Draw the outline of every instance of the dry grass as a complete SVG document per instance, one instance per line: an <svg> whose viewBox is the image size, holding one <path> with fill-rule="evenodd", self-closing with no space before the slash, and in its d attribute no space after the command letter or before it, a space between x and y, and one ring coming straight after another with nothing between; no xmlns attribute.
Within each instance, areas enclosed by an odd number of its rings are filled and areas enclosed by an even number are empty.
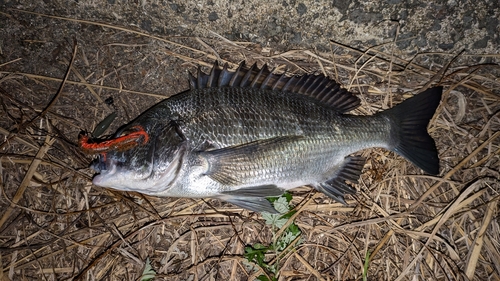
<svg viewBox="0 0 500 281"><path fill-rule="evenodd" d="M139 280L146 258L150 258L160 280L253 280L262 270L251 271L243 256L244 246L258 242L269 245L273 234L258 215L218 201L151 197L102 189L91 184L92 173L87 167L90 159L78 150L76 143L79 130L90 130L115 107L120 116L113 129L130 120L161 99L187 88L186 69L193 71L197 66L209 66L216 59L234 66L242 60L269 64L279 70L289 69L289 73L324 72L361 96L363 106L355 113L370 114L390 107L422 88L438 84L446 86L443 101L428 129L436 141L441 161L441 173L438 177L424 175L404 159L381 149L373 149L361 152L368 160L355 197L349 197L347 207L305 187L292 191L297 212L291 219L301 228L303 243L277 260L270 257L269 264L280 263L280 280L361 280L365 264L369 265L367 276L371 280L500 280L500 230L498 212L500 193L500 82L499 55L474 56L465 54L423 53L408 58L398 53L392 42L362 51L332 42L331 52L321 53L314 50L294 50L283 52L246 42L232 42L215 33L205 38L160 38L130 29L104 24L9 11L13 26L28 16L39 23L57 24L70 29L74 25L95 31L93 39L76 36L76 45L66 39L49 41L60 42L49 54L46 42L23 42L31 52L19 52L15 59L0 63L0 132L2 136L0 160L0 230L1 280ZM109 96L114 98L114 105L103 103Z"/></svg>

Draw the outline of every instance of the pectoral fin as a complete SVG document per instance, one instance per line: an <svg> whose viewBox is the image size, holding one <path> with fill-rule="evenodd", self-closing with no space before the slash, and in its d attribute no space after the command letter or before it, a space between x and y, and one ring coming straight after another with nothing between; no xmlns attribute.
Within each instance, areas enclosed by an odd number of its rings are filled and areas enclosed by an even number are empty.
<svg viewBox="0 0 500 281"><path fill-rule="evenodd" d="M319 184L313 185L316 189L324 193L333 199L343 204L346 204L344 197L345 194L354 194L356 191L346 183L346 180L351 181L349 182L357 183L362 170L365 163L365 159L361 157L357 156L347 157L340 165L339 169L336 170L336 172L331 179Z"/></svg>
<svg viewBox="0 0 500 281"><path fill-rule="evenodd" d="M210 151L200 152L200 156L206 159L208 165L208 169L204 174L224 185L231 186L235 186L243 184L251 184L251 181L270 165L271 165L283 157L283 151L290 147L290 143L299 140L302 136L286 136L260 140L240 145Z"/></svg>

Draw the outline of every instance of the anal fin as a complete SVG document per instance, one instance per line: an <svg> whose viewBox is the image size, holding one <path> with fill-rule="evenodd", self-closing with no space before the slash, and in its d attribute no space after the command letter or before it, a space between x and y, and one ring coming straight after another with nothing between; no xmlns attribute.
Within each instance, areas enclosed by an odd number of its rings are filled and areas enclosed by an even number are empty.
<svg viewBox="0 0 500 281"><path fill-rule="evenodd" d="M221 192L221 194L228 195L246 197L277 197L282 195L283 194L283 190L279 188L275 185L261 185L263 186L258 186L246 187L234 190L230 190Z"/></svg>
<svg viewBox="0 0 500 281"><path fill-rule="evenodd" d="M347 158L340 164L339 170L338 168L332 178L322 183L315 184L314 188L324 193L331 198L343 204L346 204L344 197L345 194L353 194L357 192L345 182L348 181L355 183L357 183L366 160L362 157L356 156L345 157Z"/></svg>
<svg viewBox="0 0 500 281"><path fill-rule="evenodd" d="M278 213L267 199L263 197L245 197L230 195L220 197L220 199L226 201L235 205L251 211L258 212L268 212L274 214Z"/></svg>

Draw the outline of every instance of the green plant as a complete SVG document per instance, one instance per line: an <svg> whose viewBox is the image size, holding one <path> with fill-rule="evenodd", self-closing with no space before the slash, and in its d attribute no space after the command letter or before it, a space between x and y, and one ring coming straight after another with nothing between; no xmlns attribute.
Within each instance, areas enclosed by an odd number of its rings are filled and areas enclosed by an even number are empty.
<svg viewBox="0 0 500 281"><path fill-rule="evenodd" d="M273 233L273 243L269 245L264 245L260 243L245 247L245 258L250 262L258 265L266 273L257 277L258 280L263 281L277 281L279 274L279 258L286 252L282 252L295 242L296 246L301 242L297 239L301 233L299 227L293 222L283 231L279 237L275 236L281 228L284 227L295 212L291 207L290 204L292 197L289 193L285 193L281 197L269 198L269 202L273 203L274 207L280 214L274 214L263 212L262 216L265 220L267 225L270 225ZM266 255L273 255L276 257L275 261L271 264L270 259L266 259Z"/></svg>
<svg viewBox="0 0 500 281"><path fill-rule="evenodd" d="M365 260L364 264L363 271L362 275L363 281L367 281L368 279L368 272L370 260L371 259L370 254L371 254L370 251L367 251L365 256Z"/></svg>
<svg viewBox="0 0 500 281"><path fill-rule="evenodd" d="M148 281L153 280L156 274L156 273L152 268L149 258L149 256L146 260L145 265L140 281Z"/></svg>

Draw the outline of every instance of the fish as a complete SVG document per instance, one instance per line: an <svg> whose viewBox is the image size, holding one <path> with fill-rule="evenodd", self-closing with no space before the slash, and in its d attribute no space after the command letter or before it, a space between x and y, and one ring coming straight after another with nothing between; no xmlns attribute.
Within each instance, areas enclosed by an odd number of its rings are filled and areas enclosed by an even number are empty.
<svg viewBox="0 0 500 281"><path fill-rule="evenodd" d="M290 75L276 73L265 65L260 68L255 64L249 67L243 61L235 71L230 70L227 64L221 67L216 62L208 74L198 69L196 75L189 74L190 89L164 99L118 130L108 139L90 139L82 133L78 142L86 153L98 155L90 167L96 172L92 182L97 186L123 191L130 191L161 197L218 198L250 211L277 213L266 197L277 197L287 190L307 185L344 204L346 195L357 193L350 183L357 184L366 160L355 153L367 148L380 147L395 152L429 174L439 174L439 159L435 142L427 131L427 126L440 103L443 90L441 86L430 88L389 109L367 116L348 113L361 105L360 99L329 77L319 74Z"/></svg>

